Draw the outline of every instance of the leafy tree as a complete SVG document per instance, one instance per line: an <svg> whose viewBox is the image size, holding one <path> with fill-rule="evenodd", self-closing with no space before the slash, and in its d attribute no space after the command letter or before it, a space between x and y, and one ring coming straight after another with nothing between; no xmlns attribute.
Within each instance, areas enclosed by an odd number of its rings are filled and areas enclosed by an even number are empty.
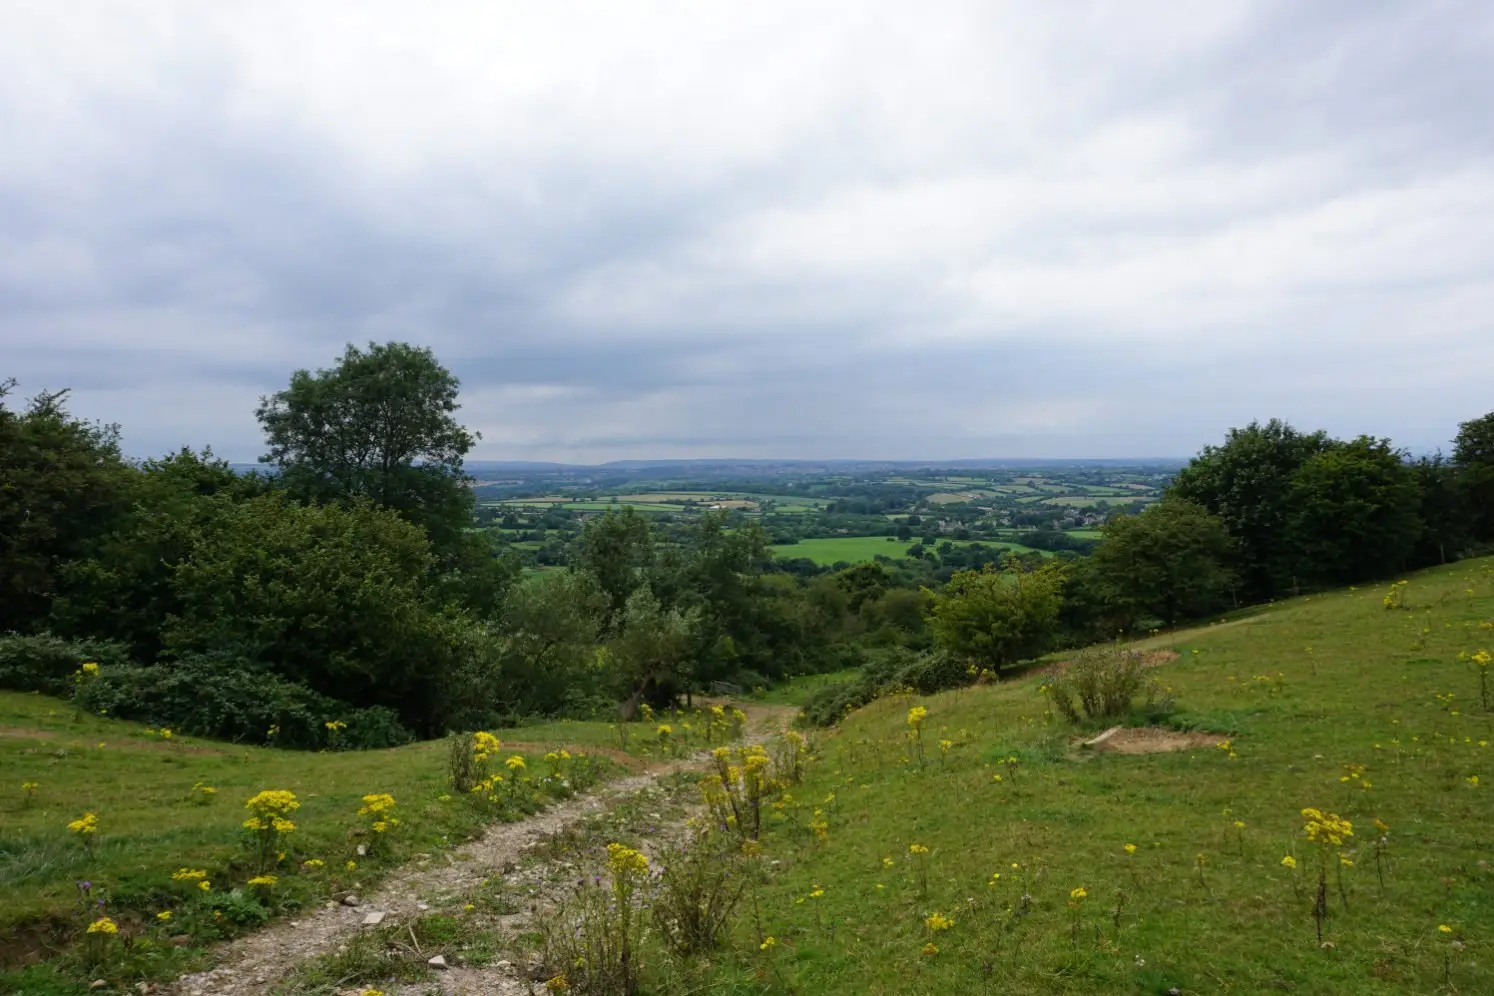
<svg viewBox="0 0 1494 996"><path fill-rule="evenodd" d="M205 538L225 528L225 513L234 501L251 497L264 486L264 479L253 475L239 475L207 449L200 454L185 448L174 454L133 467L124 477L124 500L128 507L106 532L90 541L80 556L62 568L63 587L52 608L50 626L59 633L125 641L138 661L154 661L163 648L161 630L168 618L182 611L173 583L175 570Z"/></svg>
<svg viewBox="0 0 1494 996"><path fill-rule="evenodd" d="M687 612L664 607L648 588L644 587L633 592L625 605L619 634L608 648L615 690L623 701L622 714L631 719L642 701L669 704L692 685L693 678L693 656L697 642L695 632L699 622L698 609Z"/></svg>
<svg viewBox="0 0 1494 996"><path fill-rule="evenodd" d="M1419 498L1418 516L1423 526L1412 557L1417 564L1444 564L1459 553L1470 539L1473 525L1468 492L1459 476L1458 468L1439 455L1419 458L1411 468Z"/></svg>
<svg viewBox="0 0 1494 996"><path fill-rule="evenodd" d="M1170 626L1186 618L1198 617L1222 608L1228 601L1233 577L1228 565L1235 546L1222 521L1194 503L1171 496L1136 515L1114 518L1102 528L1104 538L1091 557L1104 600L1132 623L1148 615Z"/></svg>
<svg viewBox="0 0 1494 996"><path fill-rule="evenodd" d="M642 582L642 572L653 564L655 542L652 530L646 518L631 507L626 507L621 513L611 510L585 524L579 537L572 560L573 567L590 572L608 599L608 629L614 627L633 593Z"/></svg>
<svg viewBox="0 0 1494 996"><path fill-rule="evenodd" d="M74 418L65 410L66 391L39 394L19 413L3 404L16 382L0 381L0 631L29 631L48 614L64 563L81 555L92 539L107 529L123 508L127 468L119 456L118 426L89 423Z"/></svg>
<svg viewBox="0 0 1494 996"><path fill-rule="evenodd" d="M1423 528L1418 512L1420 501L1413 470L1387 440L1361 437L1348 442L1336 443L1307 459L1294 475L1286 496L1290 507L1285 531L1295 560L1294 575L1321 583L1349 583L1388 575L1404 569Z"/></svg>
<svg viewBox="0 0 1494 996"><path fill-rule="evenodd" d="M1177 476L1167 493L1191 502L1220 517L1239 545L1238 570L1247 598L1268 598L1290 587L1295 561L1285 529L1293 508L1290 493L1293 479L1301 465L1333 444L1324 431L1305 434L1275 418L1264 425L1254 422L1242 429L1230 429L1223 446L1207 446Z"/></svg>
<svg viewBox="0 0 1494 996"><path fill-rule="evenodd" d="M1471 527L1476 538L1483 540L1494 539L1494 411L1480 418L1461 423L1454 444L1453 462L1460 468L1472 516Z"/></svg>
<svg viewBox="0 0 1494 996"><path fill-rule="evenodd" d="M168 653L176 656L214 651L240 655L322 694L361 706L384 705L396 710L406 724L423 733L439 732L449 675L456 666L443 620L430 604L427 587L432 558L424 532L389 512L359 500L347 505L303 506L278 493L253 498L223 510L222 527L196 534L188 554L173 569L172 588L179 612L167 621L162 639Z"/></svg>
<svg viewBox="0 0 1494 996"><path fill-rule="evenodd" d="M861 611L862 606L868 602L877 600L888 590L893 581L891 574L883 564L875 562L868 562L859 564L839 572L834 576L836 585L849 597L848 611L856 613Z"/></svg>
<svg viewBox="0 0 1494 996"><path fill-rule="evenodd" d="M570 708L582 712L587 700L601 690L602 676L591 673L597 645L608 602L592 577L582 572L551 570L522 580L509 592L497 632L498 662L491 693L494 705L510 718L534 714L558 714Z"/></svg>
<svg viewBox="0 0 1494 996"><path fill-rule="evenodd" d="M336 366L314 372L296 370L287 389L262 399L255 413L265 432L270 450L262 459L277 466L286 488L296 495L318 502L363 498L395 511L427 530L439 551L445 551L471 522L474 501L461 462L479 437L455 421L459 381L425 348L397 343L370 344L366 352L350 344Z"/></svg>
<svg viewBox="0 0 1494 996"><path fill-rule="evenodd" d="M1064 576L1060 566L1049 563L1033 571L998 572L991 569L956 572L942 591L933 593L930 621L936 647L974 662L994 672L1021 660L1038 656L1050 648L1055 637L1061 607Z"/></svg>

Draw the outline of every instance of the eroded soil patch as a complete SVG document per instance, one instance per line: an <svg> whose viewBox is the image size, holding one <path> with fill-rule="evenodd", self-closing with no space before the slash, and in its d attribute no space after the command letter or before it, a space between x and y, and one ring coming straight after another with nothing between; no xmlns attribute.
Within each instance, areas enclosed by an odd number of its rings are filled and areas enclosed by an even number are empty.
<svg viewBox="0 0 1494 996"><path fill-rule="evenodd" d="M1228 739L1227 735L1197 731L1186 732L1163 728L1151 727L1132 728L1126 727L1112 727L1096 737L1084 742L1082 746L1092 751L1126 754L1146 754L1172 752L1205 747L1213 747Z"/></svg>

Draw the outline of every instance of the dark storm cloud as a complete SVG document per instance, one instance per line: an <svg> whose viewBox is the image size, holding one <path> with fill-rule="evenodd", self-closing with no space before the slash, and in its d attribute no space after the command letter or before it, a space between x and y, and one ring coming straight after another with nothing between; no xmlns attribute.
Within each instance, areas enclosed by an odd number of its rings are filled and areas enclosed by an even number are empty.
<svg viewBox="0 0 1494 996"><path fill-rule="evenodd" d="M239 459L259 452L252 405L299 368L331 364L345 343L398 338L428 344L464 381L465 418L486 437L478 456L594 460L644 456L1082 456L1187 454L1240 421L1272 415L1431 448L1490 405L1494 238L1494 9L1480 3L1097 4L761 5L731 13L725 8L361 4L355 24L316 4L210 8L163 2L130 12L17 11L0 46L0 132L20 138L0 161L0 369L30 388L71 386L79 413L121 423L136 453L206 442Z"/></svg>

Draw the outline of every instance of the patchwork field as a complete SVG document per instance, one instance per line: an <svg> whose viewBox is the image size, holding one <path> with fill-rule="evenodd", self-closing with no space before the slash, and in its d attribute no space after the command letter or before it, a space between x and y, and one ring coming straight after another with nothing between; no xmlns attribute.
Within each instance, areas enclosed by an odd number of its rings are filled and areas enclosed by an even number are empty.
<svg viewBox="0 0 1494 996"><path fill-rule="evenodd" d="M771 548L779 558L808 558L820 565L831 565L842 562L857 563L873 560L878 554L895 559L904 557L917 541L895 540L891 541L886 537L837 537L805 539L795 544L776 545ZM1030 548L1014 542L994 540L951 541L958 547L977 542L994 549L1038 552L1045 556L1052 556L1048 551L1034 551Z"/></svg>

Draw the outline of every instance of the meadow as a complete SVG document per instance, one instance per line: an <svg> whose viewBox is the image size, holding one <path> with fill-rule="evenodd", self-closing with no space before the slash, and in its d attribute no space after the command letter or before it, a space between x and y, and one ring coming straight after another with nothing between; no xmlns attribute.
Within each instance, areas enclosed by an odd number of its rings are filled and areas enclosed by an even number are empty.
<svg viewBox="0 0 1494 996"><path fill-rule="evenodd" d="M87 924L106 914L130 939L131 960L113 966L122 977L161 977L193 964L206 943L256 927L273 911L290 912L331 895L366 890L404 861L467 841L491 821L516 819L595 780L636 768L659 749L650 725L571 721L540 723L499 731L502 753L495 755L516 791L490 806L451 796L446 741L429 741L389 750L310 753L203 740L78 712L68 702L32 694L0 693L0 959L0 992L74 992L78 940ZM246 801L265 790L293 792L297 807L268 870L272 885L245 885L264 872L245 840ZM369 813L367 796L391 796L392 808ZM396 821L375 833L374 824L391 817Z"/></svg>
<svg viewBox="0 0 1494 996"><path fill-rule="evenodd" d="M1174 649L1178 656L1150 672L1174 705L1131 720L1198 734L1186 750L1151 754L1105 753L1078 746L1099 727L1075 728L1052 713L1042 674L920 698L889 696L847 717L768 822L760 847L771 864L753 898L756 917L738 924L731 955L717 959L700 991L877 994L976 992L1085 993L1247 992L1374 993L1494 991L1494 785L1494 717L1477 652L1494 648L1494 561L1483 559L1417 574L1404 583L1301 597L1213 625L1147 638L1144 647ZM1309 807L1341 820L1338 844L1308 839ZM1322 868L1322 940L1315 915Z"/></svg>
<svg viewBox="0 0 1494 996"><path fill-rule="evenodd" d="M777 557L784 558L807 558L822 566L829 566L840 562L855 563L870 561L879 555L895 559L906 557L908 552L917 541L895 540L889 541L888 537L873 536L869 537L806 538L794 544L780 544L772 547ZM979 542L990 548L1023 552L1037 552L1045 556L1052 556L1050 551L1035 551L1018 543L998 540L983 541L952 541L957 547Z"/></svg>

